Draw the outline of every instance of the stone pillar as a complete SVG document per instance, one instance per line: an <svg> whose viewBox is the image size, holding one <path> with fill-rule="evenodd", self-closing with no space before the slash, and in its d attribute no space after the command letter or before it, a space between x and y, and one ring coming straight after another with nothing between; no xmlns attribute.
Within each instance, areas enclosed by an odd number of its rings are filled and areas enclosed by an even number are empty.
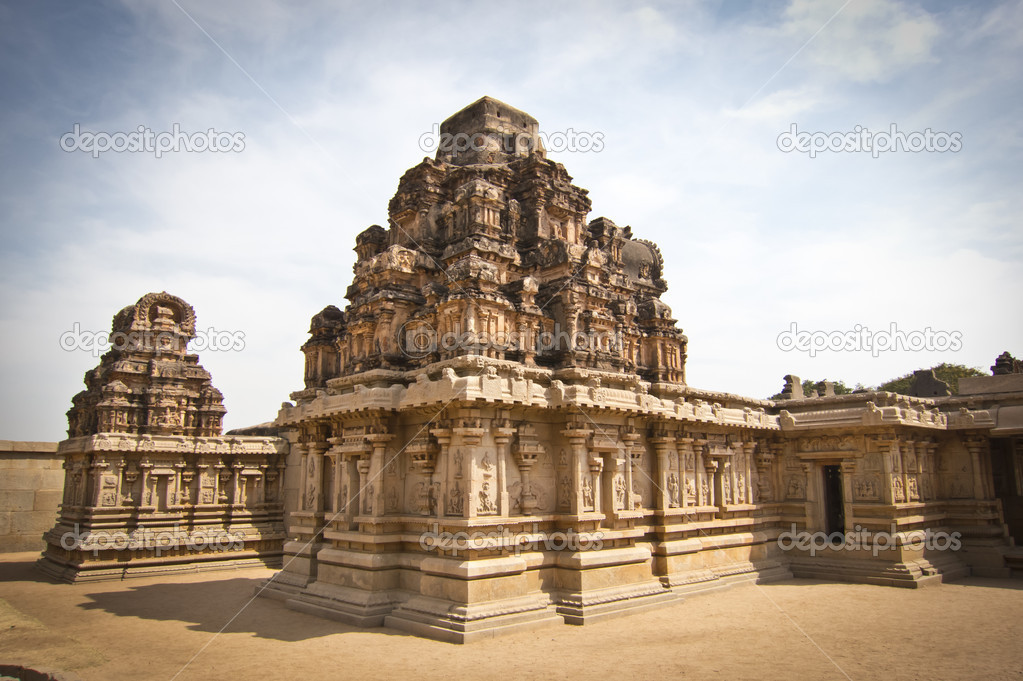
<svg viewBox="0 0 1023 681"><path fill-rule="evenodd" d="M973 491L975 499L987 499L993 496L988 494L989 487L986 478L988 477L984 459L987 454L989 445L987 437L972 435L966 438L964 443L970 453L973 476Z"/></svg>
<svg viewBox="0 0 1023 681"><path fill-rule="evenodd" d="M824 510L818 503L820 496L818 493L818 488L822 483L819 476L811 475L816 468L813 461L802 461L801 464L804 476L805 502L804 506L805 512L805 526L808 530L813 529L823 529L822 523ZM815 509L820 520L812 515Z"/></svg>
<svg viewBox="0 0 1023 681"><path fill-rule="evenodd" d="M430 432L438 442L438 455L437 470L440 480L440 488L437 501L436 517L442 517L447 514L452 474L451 450L450 446L452 434L449 428L443 426L436 428L432 428Z"/></svg>
<svg viewBox="0 0 1023 681"><path fill-rule="evenodd" d="M299 510L306 510L305 504L307 472L308 458L308 452L304 443L295 443L291 445L292 451L300 456L298 500L297 506Z"/></svg>
<svg viewBox="0 0 1023 681"><path fill-rule="evenodd" d="M152 508L154 500L152 492L150 488L150 483L152 468L152 464L147 461L143 461L139 466L142 472L142 485L139 502L139 506L145 508Z"/></svg>
<svg viewBox="0 0 1023 681"><path fill-rule="evenodd" d="M753 479L752 481L753 456L756 444L752 441L747 441L742 444L743 452L743 474L744 478L743 497L744 503L753 503Z"/></svg>
<svg viewBox="0 0 1023 681"><path fill-rule="evenodd" d="M244 502L242 491L244 487L244 478L243 474L244 464L237 461L232 466L233 470L232 481L232 505L235 507L242 507Z"/></svg>
<svg viewBox="0 0 1023 681"><path fill-rule="evenodd" d="M510 455L509 445L516 428L509 427L504 419L495 419L492 428L493 435L496 446L496 459L498 487L498 513L501 517L510 515L510 502L507 487L507 461ZM528 482L528 472L522 482L523 488L525 494L525 486Z"/></svg>
<svg viewBox="0 0 1023 681"><path fill-rule="evenodd" d="M718 471L720 462L708 456L708 446L704 445L702 456L707 485L707 491L706 498L702 500L704 505L709 506L716 505L721 506L721 501L720 476Z"/></svg>
<svg viewBox="0 0 1023 681"><path fill-rule="evenodd" d="M370 479L371 514L377 518L385 514L384 501L383 469L385 464L385 455L388 442L394 437L390 434L372 434L366 436L366 440L371 444L372 450L369 475Z"/></svg>
<svg viewBox="0 0 1023 681"><path fill-rule="evenodd" d="M699 505L699 473L694 444L694 438L688 437L678 438L676 455L678 468L679 506L684 507ZM693 491L693 496L691 503L687 490L691 487ZM688 463L693 462L691 473Z"/></svg>
<svg viewBox="0 0 1023 681"><path fill-rule="evenodd" d="M370 474L371 466L370 455L364 454L357 460L357 469L359 476L359 490L358 494L359 508L357 515L372 515L373 509L371 481Z"/></svg>
<svg viewBox="0 0 1023 681"><path fill-rule="evenodd" d="M624 432L621 437L624 443L624 470L626 489L624 505L624 510L631 511L635 509L636 503L634 496L634 468L642 452L638 443L641 438L641 434L634 432Z"/></svg>
<svg viewBox="0 0 1023 681"><path fill-rule="evenodd" d="M173 493L169 492L170 497L168 506L168 510L183 505L183 496L182 492L183 484L183 472L186 466L184 462L179 462L173 463L173 468L175 469L174 478L175 483L174 486L175 491Z"/></svg>
<svg viewBox="0 0 1023 681"><path fill-rule="evenodd" d="M844 531L846 534L853 532L854 527L853 518L853 493L852 478L856 468L856 462L852 460L845 460L841 461L842 484Z"/></svg>
<svg viewBox="0 0 1023 681"><path fill-rule="evenodd" d="M571 496L570 513L577 515L594 510L596 506L596 499L599 495L599 490L594 488L587 443L593 431L581 426L570 426L560 433L568 439L571 452L569 473L571 481Z"/></svg>
<svg viewBox="0 0 1023 681"><path fill-rule="evenodd" d="M883 476L882 487L883 502L887 505L892 505L896 503L895 498L895 491L893 487L894 473L893 449L896 441L888 439L879 439L876 441L882 464L882 472Z"/></svg>
<svg viewBox="0 0 1023 681"><path fill-rule="evenodd" d="M480 497L481 493L490 493L489 486L485 489L483 485L485 481L477 480L475 461L485 430L477 424L477 417L471 416L460 420L460 425L451 429L457 444L460 461L460 469L456 474L456 482L461 481L458 486L463 500L462 505L462 518L474 518L479 515Z"/></svg>
<svg viewBox="0 0 1023 681"><path fill-rule="evenodd" d="M323 458L328 445L324 442L317 441L306 444L307 452L305 470L305 478L303 482L304 510L320 514L324 509L323 486Z"/></svg>
<svg viewBox="0 0 1023 681"><path fill-rule="evenodd" d="M656 501L655 505L657 509L664 510L676 506L672 497L672 490L678 488L683 491L681 470L673 485L671 481L671 458L672 448L675 443L675 438L670 436L665 432L659 432L649 440L655 452L656 462ZM681 499L677 505L684 505ZM682 447L689 446L682 443ZM684 491L678 494L684 495Z"/></svg>
<svg viewBox="0 0 1023 681"><path fill-rule="evenodd" d="M101 506L102 484L102 477L110 465L105 461L96 461L95 459L89 468L90 472L91 486L89 500L89 505L95 508Z"/></svg>
<svg viewBox="0 0 1023 681"><path fill-rule="evenodd" d="M331 515L330 521L335 520L344 508L345 501L341 497L343 468L344 462L340 446L341 438L330 438L332 445L325 455L330 463L330 470L332 477L331 496L329 508Z"/></svg>
<svg viewBox="0 0 1023 681"><path fill-rule="evenodd" d="M607 519L612 516L614 509L613 496L614 492L613 488L614 474L617 467L617 458L611 454L613 463L607 476L603 475L604 471L604 460L599 454L587 453L589 479L593 490L592 499L592 509L594 513L603 513Z"/></svg>

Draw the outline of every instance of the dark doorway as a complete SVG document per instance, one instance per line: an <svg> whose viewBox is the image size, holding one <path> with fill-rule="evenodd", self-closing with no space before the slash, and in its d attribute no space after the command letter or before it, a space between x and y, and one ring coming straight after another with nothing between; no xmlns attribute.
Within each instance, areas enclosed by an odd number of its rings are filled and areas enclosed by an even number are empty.
<svg viewBox="0 0 1023 681"><path fill-rule="evenodd" d="M845 520L844 515L843 492L841 468L837 465L827 465L823 467L824 481L824 489L823 500L825 512L825 531L830 535L837 533L844 536L844 526Z"/></svg>
<svg viewBox="0 0 1023 681"><path fill-rule="evenodd" d="M1002 503L1004 519L1017 545L1023 544L1023 438L991 438L990 446L993 482L995 495Z"/></svg>

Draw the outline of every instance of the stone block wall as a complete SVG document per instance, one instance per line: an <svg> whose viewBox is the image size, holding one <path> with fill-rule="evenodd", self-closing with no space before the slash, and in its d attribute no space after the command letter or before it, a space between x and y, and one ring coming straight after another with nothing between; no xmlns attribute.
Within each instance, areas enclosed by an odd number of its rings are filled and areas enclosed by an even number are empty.
<svg viewBox="0 0 1023 681"><path fill-rule="evenodd" d="M0 552L41 551L44 547L43 534L51 528L59 511L64 481L64 471L62 467L62 457L57 455L57 442L31 442L0 440Z"/></svg>

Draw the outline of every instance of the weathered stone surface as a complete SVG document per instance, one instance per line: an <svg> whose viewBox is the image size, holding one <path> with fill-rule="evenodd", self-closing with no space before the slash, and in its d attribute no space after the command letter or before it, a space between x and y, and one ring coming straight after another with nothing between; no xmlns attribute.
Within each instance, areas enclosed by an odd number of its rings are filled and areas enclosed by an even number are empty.
<svg viewBox="0 0 1023 681"><path fill-rule="evenodd" d="M64 458L65 479L58 522L44 537L47 544L40 568L64 580L119 578L129 574L231 566L248 563L279 564L283 539L282 483L285 461L283 440L271 437L221 436L222 398L196 356L187 353L187 343L195 335L195 313L186 302L167 293L150 293L114 316L112 340L116 346L103 356L98 367L86 374L87 389L75 397L69 416L69 438L59 444L58 453Z"/></svg>
<svg viewBox="0 0 1023 681"><path fill-rule="evenodd" d="M364 626L384 625L459 643L555 621L579 624L734 582L773 579L795 574L908 586L979 570L999 574L1008 543L991 486L987 433L995 423L987 410L886 393L835 395L831 384L806 397L797 376L786 376L785 400L777 403L698 389L685 384L686 340L660 296L666 289L661 251L605 218L587 221L588 195L533 142L537 121L513 108L485 97L447 120L441 130L480 140L479 149L439 153L405 173L389 206L388 229L374 225L356 237L357 264L345 308L330 305L313 317L305 352L305 385L280 410L276 424L294 444L290 474L300 483L289 521L288 566L260 591L301 610ZM853 549L785 547L779 538L790 531L855 536ZM961 527L962 551L922 550L914 541L922 532ZM861 531L892 533L883 550ZM508 135L524 143L507 147Z"/></svg>
<svg viewBox="0 0 1023 681"><path fill-rule="evenodd" d="M951 391L948 383L937 378L933 370L934 369L916 370L910 388L910 394L914 396L923 397L938 397L951 395Z"/></svg>

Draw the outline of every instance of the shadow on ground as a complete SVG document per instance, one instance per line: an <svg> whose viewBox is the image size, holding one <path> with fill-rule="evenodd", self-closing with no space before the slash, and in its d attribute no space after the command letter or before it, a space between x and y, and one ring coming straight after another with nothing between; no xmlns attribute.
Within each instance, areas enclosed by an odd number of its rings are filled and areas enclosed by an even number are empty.
<svg viewBox="0 0 1023 681"><path fill-rule="evenodd" d="M264 579L238 577L205 582L143 584L136 586L129 584L127 589L89 593L84 595L92 601L79 605L84 610L99 609L120 617L134 617L151 620L164 620L185 622L191 630L215 633L250 633L258 637L283 641L297 641L332 635L370 632L405 637L404 633L384 628L365 629L291 610L281 601L255 596L255 590Z"/></svg>

